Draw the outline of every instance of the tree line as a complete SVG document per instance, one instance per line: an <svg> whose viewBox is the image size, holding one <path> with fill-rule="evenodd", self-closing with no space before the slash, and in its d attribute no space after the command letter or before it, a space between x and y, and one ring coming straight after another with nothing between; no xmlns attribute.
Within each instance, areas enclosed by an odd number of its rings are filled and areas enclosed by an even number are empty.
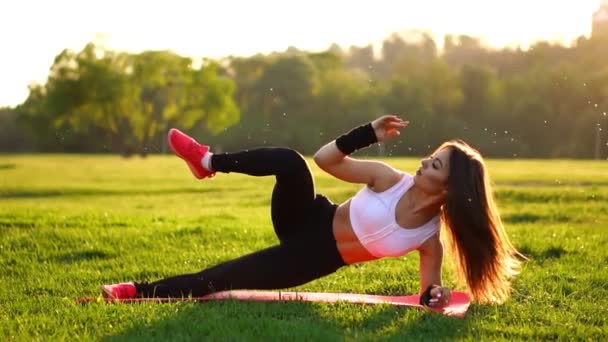
<svg viewBox="0 0 608 342"><path fill-rule="evenodd" d="M441 52L430 35L420 33L413 39L394 34L384 40L378 52L371 46L343 48L335 44L323 52L309 52L291 48L283 52L242 57L196 60L167 51L148 51L137 54L110 50L92 42L79 52L64 50L53 61L46 84L31 85L28 98L16 108L0 108L0 150L12 152L39 151L45 152L118 153L125 155L166 152L165 134L169 127L178 127L199 137L219 152L263 145L286 145L308 154L345 131L382 114L397 114L411 122L400 139L372 150L384 155L425 155L446 139L460 138L475 146L485 155L495 157L608 158L608 62L608 36L581 37L569 47L540 41L527 49L492 49L470 36L446 36Z"/></svg>

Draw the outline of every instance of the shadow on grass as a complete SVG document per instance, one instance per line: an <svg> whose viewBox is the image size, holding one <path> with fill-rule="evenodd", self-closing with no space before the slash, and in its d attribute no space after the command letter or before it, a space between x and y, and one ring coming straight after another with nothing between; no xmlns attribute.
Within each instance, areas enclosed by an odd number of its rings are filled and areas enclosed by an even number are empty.
<svg viewBox="0 0 608 342"><path fill-rule="evenodd" d="M68 253L57 256L53 259L58 263L67 264L85 261L107 259L113 258L116 256L112 253L110 253L100 250L89 250L87 251L81 251L73 253Z"/></svg>
<svg viewBox="0 0 608 342"><path fill-rule="evenodd" d="M331 341L349 339L380 340L443 340L456 338L464 333L471 317L463 319L446 317L435 313L425 312L410 308L386 306L372 309L368 306L340 303L334 305L297 302L267 303L253 303L233 301L222 302L155 304L144 305L167 305L173 314L169 317L152 322L134 324L133 328L116 335L105 337L103 341L158 340L228 340L232 341L251 340L278 340ZM361 313L365 318L350 319L354 312L357 317ZM121 305L141 305L143 304L117 304Z"/></svg>
<svg viewBox="0 0 608 342"><path fill-rule="evenodd" d="M570 254L577 253L574 251L569 252L561 246L550 246L541 250L533 248L528 245L523 245L516 248L529 259L535 260L540 263L541 263L547 260L558 259L565 255Z"/></svg>
<svg viewBox="0 0 608 342"><path fill-rule="evenodd" d="M99 196L122 196L145 195L162 195L185 194L209 193L226 191L226 189L202 188L181 188L165 189L143 190L138 189L126 190L107 190L84 188L82 189L55 189L33 190L6 190L0 192L0 199L39 198L66 197Z"/></svg>
<svg viewBox="0 0 608 342"><path fill-rule="evenodd" d="M0 229L10 228L27 229L32 229L36 227L38 225L34 222L30 221L14 221L16 220L10 221L6 221L0 220Z"/></svg>
<svg viewBox="0 0 608 342"><path fill-rule="evenodd" d="M16 169L14 168L16 168L16 164L9 163L7 164L0 164L0 170Z"/></svg>
<svg viewBox="0 0 608 342"><path fill-rule="evenodd" d="M528 223L547 222L552 222L565 223L570 222L574 220L574 218L567 215L557 214L541 215L530 213L518 213L516 214L511 214L503 215L503 221L507 223L514 224Z"/></svg>
<svg viewBox="0 0 608 342"><path fill-rule="evenodd" d="M545 191L531 190L527 189L523 191L515 189L501 189L496 192L496 200L506 203L562 203L589 202L604 202L608 200L608 196L603 193L572 191L565 191L559 190ZM601 186L604 184L593 183L592 186Z"/></svg>

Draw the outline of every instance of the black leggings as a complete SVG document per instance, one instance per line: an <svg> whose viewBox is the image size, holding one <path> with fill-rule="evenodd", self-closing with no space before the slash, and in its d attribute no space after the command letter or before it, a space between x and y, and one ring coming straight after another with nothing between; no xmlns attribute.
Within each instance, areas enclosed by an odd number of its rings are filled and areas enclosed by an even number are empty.
<svg viewBox="0 0 608 342"><path fill-rule="evenodd" d="M338 252L332 229L333 217L337 206L321 195L315 194L314 182L306 161L299 153L291 149L267 147L234 153L214 154L211 160L212 168L220 172L237 172L255 176L276 176L276 183L272 194L271 215L275 231L280 240L280 244L217 265L197 273L176 276L149 283L136 283L138 295L142 297L183 297L188 296L199 297L218 291L234 289L280 289L301 285L334 272L345 264Z"/></svg>

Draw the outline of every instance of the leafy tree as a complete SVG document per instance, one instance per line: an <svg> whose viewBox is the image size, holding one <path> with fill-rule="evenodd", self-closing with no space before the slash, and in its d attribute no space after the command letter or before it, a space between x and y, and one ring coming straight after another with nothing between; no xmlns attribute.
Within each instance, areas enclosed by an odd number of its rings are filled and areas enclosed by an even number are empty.
<svg viewBox="0 0 608 342"><path fill-rule="evenodd" d="M111 150L127 156L137 152L146 156L156 139L164 142L164 134L170 125L189 129L196 125L203 125L215 133L238 121L239 111L232 98L234 87L232 81L219 75L219 66L214 62L208 62L197 69L193 68L191 59L182 57L170 52L146 52L136 55L111 51L89 43L80 53L65 50L56 57L45 85L32 87L29 98L18 110L30 125L42 146L52 150L51 144L55 141L50 136L49 128L57 132L75 132L71 135L78 146L95 151ZM105 146L88 146L95 143Z"/></svg>
<svg viewBox="0 0 608 342"><path fill-rule="evenodd" d="M78 53L66 50L57 55L45 84L31 86L28 99L16 108L2 111L1 122L20 131L29 144L41 150L87 152L112 151L126 155L166 150L165 130L174 126L203 136L217 151L269 144L290 146L311 154L322 144L351 127L385 113L397 114L409 119L411 124L404 139L378 150L382 153L416 155L424 154L448 138L462 138L481 149L485 155L507 157L569 157L608 158L608 69L604 60L608 52L608 36L580 37L571 48L545 42L536 43L526 51L519 48L489 49L477 38L466 36L446 36L441 53L428 34L411 31L392 35L383 41L380 54L376 55L372 46L342 48L334 43L327 51L311 53L290 46L285 52L247 57L232 57L216 61L205 59L200 62L166 51L148 51L137 54L111 51L91 43ZM6 138L13 129L4 129Z"/></svg>

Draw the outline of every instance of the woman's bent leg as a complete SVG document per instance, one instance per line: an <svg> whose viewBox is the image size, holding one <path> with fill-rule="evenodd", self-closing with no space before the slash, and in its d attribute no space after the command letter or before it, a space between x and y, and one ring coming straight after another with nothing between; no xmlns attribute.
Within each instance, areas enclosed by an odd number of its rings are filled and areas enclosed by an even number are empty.
<svg viewBox="0 0 608 342"><path fill-rule="evenodd" d="M306 217L310 214L309 210L313 204L316 196L313 177L306 161L299 153L291 149L275 147L267 147L232 153L214 154L211 160L212 167L215 171L226 172L237 172L255 176L265 176L272 175L276 176L276 182L272 195L271 214L274 227L279 238L283 240L301 227Z"/></svg>

